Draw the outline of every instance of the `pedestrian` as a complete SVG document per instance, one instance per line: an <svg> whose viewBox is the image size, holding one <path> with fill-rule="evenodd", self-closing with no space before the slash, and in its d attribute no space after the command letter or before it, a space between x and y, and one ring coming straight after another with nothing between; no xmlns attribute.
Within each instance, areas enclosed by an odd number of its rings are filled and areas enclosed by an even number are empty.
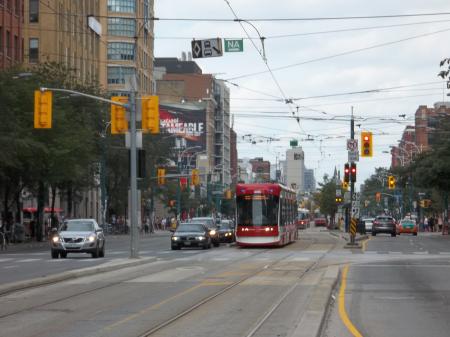
<svg viewBox="0 0 450 337"><path fill-rule="evenodd" d="M427 232L429 231L429 222L427 217L425 217L424 220L423 225L424 223L424 231Z"/></svg>
<svg viewBox="0 0 450 337"><path fill-rule="evenodd" d="M163 217L161 221L162 229L165 230L166 230L166 218Z"/></svg>
<svg viewBox="0 0 450 337"><path fill-rule="evenodd" d="M429 227L431 232L434 232L435 220L433 216L432 215L429 219Z"/></svg>

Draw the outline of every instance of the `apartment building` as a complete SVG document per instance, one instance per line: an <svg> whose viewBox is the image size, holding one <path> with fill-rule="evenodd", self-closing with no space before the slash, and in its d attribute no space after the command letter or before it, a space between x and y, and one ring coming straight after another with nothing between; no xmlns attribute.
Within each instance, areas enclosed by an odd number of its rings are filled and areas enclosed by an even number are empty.
<svg viewBox="0 0 450 337"><path fill-rule="evenodd" d="M23 48L24 44L23 31L24 11L23 4L24 0L18 0L14 1L6 0L0 0L0 70L12 67L23 62Z"/></svg>

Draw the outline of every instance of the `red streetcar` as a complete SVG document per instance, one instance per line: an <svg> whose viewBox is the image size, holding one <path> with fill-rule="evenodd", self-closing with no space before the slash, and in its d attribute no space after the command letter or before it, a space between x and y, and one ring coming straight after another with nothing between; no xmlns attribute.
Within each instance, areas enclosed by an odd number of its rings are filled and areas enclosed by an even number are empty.
<svg viewBox="0 0 450 337"><path fill-rule="evenodd" d="M236 189L236 243L241 246L282 246L295 241L298 237L297 227L296 223L297 209L296 192L282 185L274 183L264 183L262 184L237 184Z"/></svg>

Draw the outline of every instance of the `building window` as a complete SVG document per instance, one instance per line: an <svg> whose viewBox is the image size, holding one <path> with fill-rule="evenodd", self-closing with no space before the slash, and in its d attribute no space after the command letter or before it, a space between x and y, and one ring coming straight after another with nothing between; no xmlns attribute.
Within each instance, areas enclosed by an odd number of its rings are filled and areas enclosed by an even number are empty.
<svg viewBox="0 0 450 337"><path fill-rule="evenodd" d="M109 42L111 43L108 43L108 60L134 60L134 43L113 42Z"/></svg>
<svg viewBox="0 0 450 337"><path fill-rule="evenodd" d="M134 0L108 0L108 11L113 12L134 13L135 13L136 9L136 1Z"/></svg>
<svg viewBox="0 0 450 337"><path fill-rule="evenodd" d="M134 19L122 18L109 18L108 21L108 35L134 37L136 33L136 24Z"/></svg>
<svg viewBox="0 0 450 337"><path fill-rule="evenodd" d="M130 76L135 74L135 69L132 67L108 67L108 84L125 84L127 78Z"/></svg>
<svg viewBox="0 0 450 337"><path fill-rule="evenodd" d="M29 22L31 23L35 23L39 22L39 0L29 0Z"/></svg>
<svg viewBox="0 0 450 337"><path fill-rule="evenodd" d="M32 63L37 63L39 59L39 39L35 38L30 38L29 43L29 62Z"/></svg>
<svg viewBox="0 0 450 337"><path fill-rule="evenodd" d="M0 53L3 53L4 44L3 39L3 28L4 27L0 26ZM0 0L1 1L3 0Z"/></svg>
<svg viewBox="0 0 450 337"><path fill-rule="evenodd" d="M19 45L18 36L16 35L14 35L14 57L16 61L19 61L20 60L19 51Z"/></svg>
<svg viewBox="0 0 450 337"><path fill-rule="evenodd" d="M9 57L11 57L11 51L12 53L11 46L11 39L10 32L8 31L6 31L6 55Z"/></svg>

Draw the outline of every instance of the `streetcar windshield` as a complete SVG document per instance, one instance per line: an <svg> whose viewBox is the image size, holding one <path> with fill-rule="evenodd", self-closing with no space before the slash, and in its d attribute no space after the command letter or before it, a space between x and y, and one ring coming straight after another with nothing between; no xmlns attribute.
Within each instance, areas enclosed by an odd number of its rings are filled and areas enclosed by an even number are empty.
<svg viewBox="0 0 450 337"><path fill-rule="evenodd" d="M275 225L277 224L278 204L278 197L271 195L246 195L237 197L237 224L241 226L256 226Z"/></svg>

